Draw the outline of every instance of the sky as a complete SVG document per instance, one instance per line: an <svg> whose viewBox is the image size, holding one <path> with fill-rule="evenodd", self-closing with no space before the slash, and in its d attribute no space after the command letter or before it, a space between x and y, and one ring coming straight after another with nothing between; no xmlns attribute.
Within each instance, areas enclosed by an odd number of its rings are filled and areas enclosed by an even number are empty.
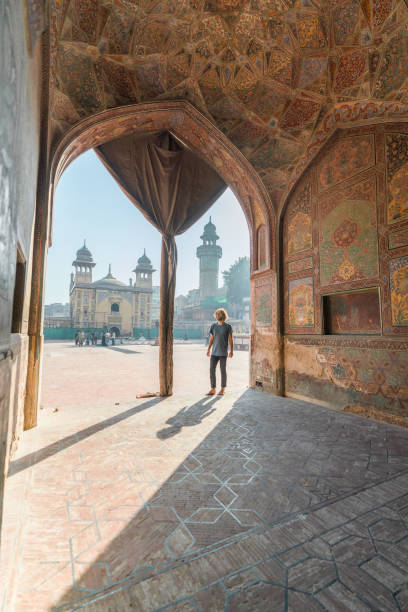
<svg viewBox="0 0 408 612"><path fill-rule="evenodd" d="M72 263L78 250L85 240L96 264L93 270L93 280L98 280L108 273L108 265L112 263L112 272L115 277L126 283L135 276L132 272L145 249L156 271L153 276L153 284L158 286L161 248L161 235L143 216L121 191L114 180L98 159L93 151L88 151L73 162L64 173L57 187L54 203L52 238L53 243L48 252L45 304L69 301L69 289L70 275L74 270ZM228 269L240 256L249 256L249 232L243 212L233 193L228 188L219 199L195 225L176 239L178 250L178 262L176 295L185 294L191 289L198 288L199 280L199 261L196 256L196 249L201 243L200 236L210 215L220 237L218 244L224 249L220 265L219 286L223 284L221 272Z"/></svg>

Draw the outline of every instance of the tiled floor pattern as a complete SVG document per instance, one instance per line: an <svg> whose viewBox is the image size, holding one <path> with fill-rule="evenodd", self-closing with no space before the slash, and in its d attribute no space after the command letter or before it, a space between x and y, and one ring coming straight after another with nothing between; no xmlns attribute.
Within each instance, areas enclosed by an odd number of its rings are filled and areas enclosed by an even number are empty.
<svg viewBox="0 0 408 612"><path fill-rule="evenodd" d="M165 399L140 400L124 406L100 407L93 405L43 415L40 427L27 433L12 467L8 483L5 551L19 568L13 587L7 590L3 607L7 612L41 612L46 610L143 611L167 610L171 612L210 611L369 611L408 610L408 431L293 400L248 391L231 393L223 398L202 398L192 393ZM23 517L24 526L20 548L13 546L13 524L17 513ZM16 494L25 487L24 501Z"/></svg>

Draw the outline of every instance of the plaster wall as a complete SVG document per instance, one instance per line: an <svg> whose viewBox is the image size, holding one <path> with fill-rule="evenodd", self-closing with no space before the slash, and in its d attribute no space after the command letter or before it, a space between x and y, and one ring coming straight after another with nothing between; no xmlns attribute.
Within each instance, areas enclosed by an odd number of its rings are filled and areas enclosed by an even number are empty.
<svg viewBox="0 0 408 612"><path fill-rule="evenodd" d="M251 312L251 348L250 371L250 385L257 389L281 395L282 389L282 357L281 336L278 329L278 316L277 285L278 281L276 271L267 271L253 274L251 280L251 302L253 306Z"/></svg>
<svg viewBox="0 0 408 612"><path fill-rule="evenodd" d="M282 257L285 390L286 394L343 408L347 405L358 404L404 416L408 415L408 246L408 129L406 124L385 124L339 131L303 176L290 197L282 222ZM333 310L328 309L327 295Z"/></svg>
<svg viewBox="0 0 408 612"><path fill-rule="evenodd" d="M28 348L28 319L31 275L30 270L39 149L39 120L41 69L41 49L39 44L30 47L25 19L24 3L4 0L0 4L0 39L1 43L0 66L0 140L1 144L0 159L0 434L1 438L0 459L0 501L3 497L4 476L7 472L9 459L23 428L24 391ZM18 244L26 264L24 298L21 333L11 335L11 325Z"/></svg>

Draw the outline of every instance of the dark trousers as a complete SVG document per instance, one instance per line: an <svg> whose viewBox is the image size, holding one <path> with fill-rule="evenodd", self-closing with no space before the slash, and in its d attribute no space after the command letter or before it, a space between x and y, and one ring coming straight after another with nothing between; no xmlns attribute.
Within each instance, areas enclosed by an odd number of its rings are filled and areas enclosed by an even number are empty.
<svg viewBox="0 0 408 612"><path fill-rule="evenodd" d="M227 382L226 365L227 357L217 356L211 356L210 361L210 374L211 388L216 388L216 367L218 362L220 363L221 377L221 387L226 388Z"/></svg>

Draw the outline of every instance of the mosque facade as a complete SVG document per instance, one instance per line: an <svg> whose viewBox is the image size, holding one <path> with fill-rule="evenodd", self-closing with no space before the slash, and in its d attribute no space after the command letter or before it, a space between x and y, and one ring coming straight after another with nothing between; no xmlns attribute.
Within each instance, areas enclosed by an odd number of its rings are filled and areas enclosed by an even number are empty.
<svg viewBox="0 0 408 612"><path fill-rule="evenodd" d="M107 275L93 282L92 271L95 265L92 255L85 243L77 252L73 265L76 271L71 274L70 291L70 304L71 326L77 329L114 331L118 337L132 335L135 328L150 328L152 324L152 277L154 270L150 260L145 253L140 257L134 270L135 280L130 278L127 284L114 277L110 265Z"/></svg>

